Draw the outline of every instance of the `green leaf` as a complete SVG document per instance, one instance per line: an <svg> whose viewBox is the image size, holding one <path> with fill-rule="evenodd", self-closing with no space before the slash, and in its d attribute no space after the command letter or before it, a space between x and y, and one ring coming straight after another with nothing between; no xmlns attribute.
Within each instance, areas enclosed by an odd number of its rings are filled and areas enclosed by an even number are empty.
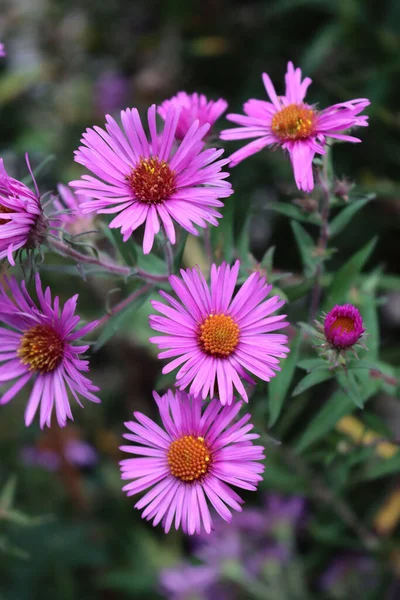
<svg viewBox="0 0 400 600"><path fill-rule="evenodd" d="M299 352L302 334L298 331L292 342L289 356L281 362L281 371L269 382L269 427L272 427L278 419L282 409L289 388L292 381L295 370Z"/></svg>
<svg viewBox="0 0 400 600"><path fill-rule="evenodd" d="M261 262L261 266L266 270L267 274L267 278L269 277L272 272L273 268L273 263L274 255L276 247L274 246L270 246L272 247L269 247L263 258Z"/></svg>
<svg viewBox="0 0 400 600"><path fill-rule="evenodd" d="M348 293L374 249L378 239L375 237L349 259L339 270L334 278L327 295L324 309L327 311L336 304L342 304L346 301Z"/></svg>
<svg viewBox="0 0 400 600"><path fill-rule="evenodd" d="M364 405L357 382L352 371L346 373L342 371L338 371L336 374L337 379L339 384L342 388L344 392L348 395L358 408L363 408Z"/></svg>
<svg viewBox="0 0 400 600"><path fill-rule="evenodd" d="M4 511L9 511L12 507L14 501L16 489L16 476L11 476L6 483L3 488L0 494L0 508Z"/></svg>
<svg viewBox="0 0 400 600"><path fill-rule="evenodd" d="M356 476L357 481L363 481L374 480L382 477L386 477L393 474L398 474L400 470L400 451L396 455L390 458L380 459L376 456L376 460L372 461L366 468L358 472Z"/></svg>
<svg viewBox="0 0 400 600"><path fill-rule="evenodd" d="M98 351L110 338L120 330L122 330L131 323L137 310L146 302L152 292L151 286L147 291L136 298L120 312L110 317L96 343L93 347L94 352Z"/></svg>
<svg viewBox="0 0 400 600"><path fill-rule="evenodd" d="M314 275L318 263L320 259L316 256L314 256L315 248L315 244L312 238L304 228L300 224L295 221L291 221L291 225L297 244L299 248L303 263L305 276L308 278Z"/></svg>
<svg viewBox="0 0 400 600"><path fill-rule="evenodd" d="M348 395L341 390L337 390L326 402L308 426L300 438L295 447L297 451L302 452L314 443L321 439L334 428L338 421L344 416L352 413L356 408L355 404ZM374 395L376 389L374 386L370 386L369 392L362 396L363 404Z"/></svg>
<svg viewBox="0 0 400 600"><path fill-rule="evenodd" d="M304 212L298 207L296 205L287 203L279 202L269 202L267 206L266 205L266 210L272 210L275 212L277 212L297 221L300 221L317 225L321 225L321 220L319 216L314 213L308 214Z"/></svg>
<svg viewBox="0 0 400 600"><path fill-rule="evenodd" d="M305 279L302 283L290 286L282 285L282 289L283 288L289 301L292 302L296 300L305 296L312 288L314 284L314 279Z"/></svg>
<svg viewBox="0 0 400 600"><path fill-rule="evenodd" d="M325 369L317 370L310 373L305 376L298 384L295 388L293 392L292 396L296 396L300 394L306 390L333 377L335 372L326 368Z"/></svg>
<svg viewBox="0 0 400 600"><path fill-rule="evenodd" d="M372 194L368 196L355 201L341 210L337 216L333 218L329 225L330 238L332 238L340 233L346 226L350 222L354 215L374 197Z"/></svg>
<svg viewBox="0 0 400 600"><path fill-rule="evenodd" d="M298 367L307 371L310 372L314 370L323 366L326 366L326 361L325 361L320 358L310 358L308 359L303 359L299 361L297 365Z"/></svg>

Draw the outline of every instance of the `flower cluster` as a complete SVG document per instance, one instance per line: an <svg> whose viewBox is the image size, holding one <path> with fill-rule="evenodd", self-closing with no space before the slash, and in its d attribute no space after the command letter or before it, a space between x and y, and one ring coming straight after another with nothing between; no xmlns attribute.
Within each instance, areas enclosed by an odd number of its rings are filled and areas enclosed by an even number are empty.
<svg viewBox="0 0 400 600"><path fill-rule="evenodd" d="M154 395L163 427L137 411L124 436L131 444L121 446L122 451L135 456L121 460L121 478L127 482L123 489L129 497L144 492L135 505L145 518L169 531L173 525L190 535L220 531L221 557L227 550L246 563L246 553L255 551L259 566L271 552L284 558L285 549L262 544L271 524L262 513L249 511L238 523L238 531L228 538L222 524L214 524L215 513L226 523L232 520L232 511L241 512L243 500L232 487L255 492L264 472L264 447L253 442L260 437L253 431L249 413L239 417L244 402L249 402L249 389L259 380L268 382L281 370L280 362L289 352L287 335L280 332L289 325L284 314L277 314L284 304L260 271L246 276L240 261L210 265L209 280L197 266L173 274L175 266L170 256L168 276L147 274L148 280L168 282L173 293L160 290L162 300L151 300L155 312L148 322L157 334L149 340L160 348L159 359L165 360L164 375L176 370L175 391ZM164 235L164 246L176 244L178 227L195 236L211 225L218 226L224 200L233 194L226 169L268 145L278 145L289 152L298 188L310 192L314 185L312 162L315 154L325 154L328 138L354 142L361 141L342 132L368 123L361 113L370 102L365 99L350 100L321 111L304 101L310 81L289 62L284 96L278 96L268 74L262 77L271 102L251 99L244 104L245 115L230 114L227 118L240 127L221 131L222 140L256 139L229 158L221 158L225 150L212 147L210 131L227 108L226 100L211 101L201 94L180 92L157 107L149 107L145 127L136 108L120 111L120 124L107 114L105 126L86 129L74 159L91 173L58 188L59 196L50 198L53 212L45 216L34 177L34 191L8 174L0 160L0 257L15 266L14 254L37 249L44 244L77 260L80 273L83 261L121 275L138 276L139 271L101 260L102 248L96 248L96 257L82 254L72 246L76 237L90 230L97 214L113 215L108 227L120 230L124 243L136 234L143 237L143 254L149 254L161 229ZM71 296L63 306L35 274L37 304L29 294L25 281L20 286L14 277L4 279L0 285L0 313L2 344L0 350L0 383L7 387L0 400L0 404L8 404L28 383L32 385L25 412L25 424L29 426L38 412L40 427L51 426L53 415L61 428L72 418L71 399L81 405L81 398L97 404L97 388L85 374L90 365L83 355L90 346L79 341L99 325L98 320L79 327L80 317L75 314L78 295ZM336 306L321 325L325 345L338 354L354 347L364 332L361 316L352 305ZM304 510L298 498L286 503L271 497L265 510L276 525L284 513L294 527ZM59 468L60 456L49 455L48 448L28 448L25 458L32 463ZM95 460L84 444L71 439L61 458L75 464L84 457ZM215 556L196 570L195 580L216 584L215 566L220 557ZM235 536L242 528L252 532L252 547L244 551ZM125 81L111 104L114 110L126 93ZM161 131L156 123L157 113L163 121ZM209 552L203 543L203 558Z"/></svg>

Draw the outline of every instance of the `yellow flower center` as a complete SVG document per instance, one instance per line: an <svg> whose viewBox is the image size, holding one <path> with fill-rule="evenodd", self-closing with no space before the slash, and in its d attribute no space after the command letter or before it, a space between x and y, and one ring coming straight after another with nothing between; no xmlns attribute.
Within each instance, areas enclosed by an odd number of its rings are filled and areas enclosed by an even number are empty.
<svg viewBox="0 0 400 600"><path fill-rule="evenodd" d="M350 317L342 316L344 317L338 317L332 324L330 328L330 332L333 333L331 332L339 331L345 333L351 333L355 330L354 324L354 320Z"/></svg>
<svg viewBox="0 0 400 600"><path fill-rule="evenodd" d="M36 325L23 334L17 353L23 364L28 365L30 370L44 373L48 373L54 371L61 361L64 353L64 343L60 336L51 326L45 325Z"/></svg>
<svg viewBox="0 0 400 600"><path fill-rule="evenodd" d="M307 138L314 133L316 113L306 105L300 104L290 104L275 114L272 119L272 132L283 141L293 141Z"/></svg>
<svg viewBox="0 0 400 600"><path fill-rule="evenodd" d="M206 474L210 466L212 457L210 451L205 442L204 438L200 437L195 437L191 435L185 435L171 443L168 453L168 462L171 474L182 481L187 482L197 481L203 478Z"/></svg>
<svg viewBox="0 0 400 600"><path fill-rule="evenodd" d="M240 331L239 327L230 316L222 314L210 314L200 326L198 337L201 349L206 353L219 358L225 358L232 354L236 347L239 341L239 335Z"/></svg>
<svg viewBox="0 0 400 600"><path fill-rule="evenodd" d="M176 190L176 179L175 172L171 169L166 161L160 161L157 156L149 158L141 158L135 167L126 178L127 182L138 200L150 204L157 204L162 203L172 195Z"/></svg>

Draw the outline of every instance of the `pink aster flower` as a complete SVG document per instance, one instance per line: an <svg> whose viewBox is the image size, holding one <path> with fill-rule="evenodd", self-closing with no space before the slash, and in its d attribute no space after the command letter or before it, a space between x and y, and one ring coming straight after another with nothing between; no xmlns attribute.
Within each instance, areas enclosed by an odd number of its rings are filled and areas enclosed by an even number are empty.
<svg viewBox="0 0 400 600"><path fill-rule="evenodd" d="M234 486L248 490L256 490L258 482L262 479L264 451L263 447L253 445L252 441L260 436L251 432L253 425L248 423L250 417L249 413L231 425L243 404L239 401L229 407L224 407L216 400L212 400L203 411L201 399L191 397L182 392L173 393L169 390L163 397L154 392L164 429L140 412L134 412L135 421L124 423L131 433L123 435L134 445L121 446L121 450L141 457L121 460L122 479L131 481L122 489L130 496L151 488L135 505L138 510L144 509L142 517L153 521L154 526L161 522L167 534L174 520L176 530L180 527L190 535L204 531L210 533L213 526L209 503L225 521L231 522L232 516L231 509L241 511L242 498L229 486Z"/></svg>
<svg viewBox="0 0 400 600"><path fill-rule="evenodd" d="M228 104L223 98L216 101L208 100L206 96L202 94L194 93L190 95L182 91L175 96L163 102L158 109L158 113L165 121L170 107L181 107L181 111L176 130L175 136L178 140L182 140L185 136L194 122L198 120L200 125L208 124L212 127L215 123L227 109Z"/></svg>
<svg viewBox="0 0 400 600"><path fill-rule="evenodd" d="M83 214L79 204L85 201L85 197L74 193L67 185L59 184L57 187L59 194L59 199L54 199L53 206L57 212L52 216L52 223L58 227L62 227L66 231L73 236L79 235L93 229L93 218Z"/></svg>
<svg viewBox="0 0 400 600"><path fill-rule="evenodd" d="M309 193L314 187L312 164L315 154L325 154L326 137L352 142L360 142L360 139L341 132L356 126L367 126L367 116L359 114L371 103L366 99L357 99L334 105L321 111L304 102L307 89L313 80L307 77L302 82L302 74L299 68L295 69L292 62L289 62L285 78L286 91L284 96L277 96L275 89L268 75L263 73L263 82L271 102L253 99L248 100L244 105L245 115L235 114L226 115L228 119L241 127L221 131L221 138L225 140L248 139L257 138L231 155L231 166L235 166L244 159L270 145L278 145L288 151L293 168L295 180L299 189Z"/></svg>
<svg viewBox="0 0 400 600"><path fill-rule="evenodd" d="M190 393L196 396L201 394L204 400L209 393L212 398L216 390L223 405L233 403L233 386L244 400L249 401L241 377L254 384L248 373L253 374L265 381L269 381L279 369L279 358L284 358L289 350L286 346L288 336L270 333L283 328L289 324L283 321L285 315L270 316L285 303L277 296L265 300L272 288L258 272L252 274L233 298L240 264L238 260L232 268L224 262L221 266L212 265L210 288L199 270L194 269L181 270L182 279L174 275L169 278L169 282L179 301L163 291L159 293L169 305L153 300L152 305L162 316L150 315L150 327L164 334L149 339L163 349L158 358L173 358L164 368L162 373L167 373L180 366L176 379L176 385L182 390L190 386Z"/></svg>
<svg viewBox="0 0 400 600"><path fill-rule="evenodd" d="M326 315L324 323L324 331L326 339L331 346L338 350L346 349L355 345L364 333L363 322L359 310L354 306L349 303L344 305L337 305Z"/></svg>
<svg viewBox="0 0 400 600"><path fill-rule="evenodd" d="M232 195L231 184L224 180L229 174L220 170L229 160L218 160L223 150L209 149L202 151L204 145L203 138L210 126L194 122L179 146L173 148L180 112L179 108L171 106L166 116L164 130L159 137L156 127L156 108L154 104L148 111L148 120L151 142L147 139L137 109L129 109L121 112L123 132L111 116L107 116L106 131L98 127L88 129L81 140L83 144L75 154L75 160L91 170L95 176L84 175L81 180L70 183L81 194L95 198L82 203L82 212L119 213L110 223L110 228L120 228L125 242L139 226L145 223L143 250L145 254L149 253L153 245L155 235L159 232L161 223L170 242L174 244L176 240L174 221L194 235L199 235L195 225L205 228L208 222L217 226L220 213L215 209L224 205L219 199Z"/></svg>
<svg viewBox="0 0 400 600"><path fill-rule="evenodd" d="M46 224L41 208L39 192L34 179L35 192L31 191L25 184L9 176L4 167L3 160L0 159L0 259L7 258L11 265L15 265L13 253L23 248L30 249L36 248L45 240ZM28 158L26 157L28 168L30 170Z"/></svg>
<svg viewBox="0 0 400 600"><path fill-rule="evenodd" d="M61 310L58 296L53 301L49 287L43 292L39 274L36 274L36 290L39 301L38 307L28 293L24 281L20 287L15 278L5 279L13 298L8 296L4 287L0 286L0 320L6 327L0 328L2 342L0 352L0 384L16 380L0 399L0 404L7 404L29 382L33 382L33 388L28 401L25 413L25 424L29 427L40 405L40 427L50 426L53 408L59 425L64 428L68 419L73 419L69 399L69 394L82 406L79 396L93 402L101 402L92 392L99 390L81 373L89 370L88 361L78 357L88 349L89 345L75 345L74 343L95 328L98 322L92 322L76 330L80 317L74 314L78 297L77 294L70 298Z"/></svg>

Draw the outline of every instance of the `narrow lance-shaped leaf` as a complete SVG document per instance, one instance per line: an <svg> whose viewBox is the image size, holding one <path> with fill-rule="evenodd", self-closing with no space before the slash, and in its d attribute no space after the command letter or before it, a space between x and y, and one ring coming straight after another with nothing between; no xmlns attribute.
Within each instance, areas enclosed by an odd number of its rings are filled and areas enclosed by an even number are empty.
<svg viewBox="0 0 400 600"><path fill-rule="evenodd" d="M311 277L314 275L319 259L315 254L315 245L313 239L301 225L295 221L291 221L291 226L301 255L306 277Z"/></svg>
<svg viewBox="0 0 400 600"><path fill-rule="evenodd" d="M348 293L356 278L359 274L373 251L377 242L377 238L375 237L349 259L339 270L334 278L327 295L327 298L325 304L325 310L329 310L336 304L342 304L346 302Z"/></svg>
<svg viewBox="0 0 400 600"><path fill-rule="evenodd" d="M340 233L347 225L359 210L365 206L375 195L369 195L369 196L353 201L352 203L341 210L331 221L329 225L330 238L332 238Z"/></svg>
<svg viewBox="0 0 400 600"><path fill-rule="evenodd" d="M345 415L350 414L356 410L356 406L349 396L341 390L337 390L330 397L307 427L301 436L296 446L296 450L301 452L305 450L310 446L320 440L335 427L336 423ZM373 396L378 386L371 384L368 391L364 396L363 394L362 399L364 403Z"/></svg>
<svg viewBox="0 0 400 600"><path fill-rule="evenodd" d="M325 369L317 370L310 373L305 376L298 384L295 388L292 395L296 396L300 394L306 390L333 377L334 375L333 371L326 368Z"/></svg>
<svg viewBox="0 0 400 600"><path fill-rule="evenodd" d="M292 204L280 202L269 202L265 209L270 210L277 212L297 221L300 221L317 225L321 225L321 218L316 214L308 214L304 212L298 207Z"/></svg>
<svg viewBox="0 0 400 600"><path fill-rule="evenodd" d="M281 371L269 382L269 414L270 412L269 423L270 427L274 425L278 419L280 414L296 368L302 335L300 330L298 331L291 344L290 353L288 357L281 362Z"/></svg>

